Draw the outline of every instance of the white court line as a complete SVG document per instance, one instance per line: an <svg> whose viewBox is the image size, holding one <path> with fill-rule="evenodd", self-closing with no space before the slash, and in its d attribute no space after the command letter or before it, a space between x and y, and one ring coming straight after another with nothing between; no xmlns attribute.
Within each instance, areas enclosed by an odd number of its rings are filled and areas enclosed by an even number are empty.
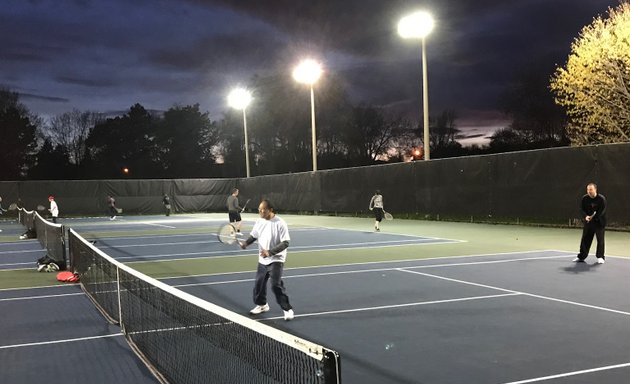
<svg viewBox="0 0 630 384"><path fill-rule="evenodd" d="M549 252L546 250L535 250L533 251L524 251L506 252L486 254L462 255L456 255L437 257L419 259L415 258L411 259L403 259L387 261L375 261L356 263L347 263L326 265L312 266L285 268L285 271L318 268L318 269L343 267L352 266L375 265L380 264L392 264L410 262L414 261L419 262L439 260L445 260L463 258L471 258L518 254L539 253ZM195 277L214 276L227 275L239 273L248 273L251 271L240 271L236 272L228 272L205 274L189 275L165 277L160 278L159 280L176 279ZM570 255L561 255L557 256L539 257L542 259L546 258L567 257ZM429 243L432 244L443 244L441 243ZM522 260L527 260L531 258L525 258ZM450 264L444 264L444 266L448 266ZM241 257L240 255L235 257Z"/></svg>
<svg viewBox="0 0 630 384"><path fill-rule="evenodd" d="M407 268L432 268L456 266L479 265L493 263L501 263L545 259L551 259L567 257L569 255L557 255L555 256L520 258L504 260L484 261L476 261L465 263L448 263L412 266L404 267ZM400 268L394 267L386 267L382 268L376 268L356 270L310 273L294 275L283 275L284 279L338 275L359 273L382 272L387 272L400 270ZM205 286L250 282L254 280L252 278L205 282L183 284L173 284L172 286L178 288L186 287ZM241 272L230 272L211 274L192 275L162 278L160 280L213 276L240 274L247 273L252 273L252 271L243 271ZM284 271L308 269L313 269L348 266L352 266L355 264L338 264L340 265L309 267L288 268ZM52 285L54 286L23 288L16 288L0 289L2 291L25 289L48 288L66 287L68 285ZM465 258L473 256L451 256L449 257L426 259L420 260L437 260L455 258ZM372 263L362 263L366 265L381 264L387 264L393 262L370 262ZM499 254L494 254L478 255L473 257L504 255L504 252ZM51 295L45 297L52 297L63 296L61 295ZM409 262L409 260L396 261L399 262ZM34 296L31 298L38 298L42 296Z"/></svg>
<svg viewBox="0 0 630 384"><path fill-rule="evenodd" d="M296 315L294 317L310 317L334 314L339 314L360 312L380 310L427 305L448 303L470 301L506 297L520 295L517 293L508 293L504 294L490 295L466 297L462 298L428 301L398 304L379 306L368 307L349 309L327 311L307 313ZM260 321L283 319L283 317L274 317L262 319Z"/></svg>
<svg viewBox="0 0 630 384"><path fill-rule="evenodd" d="M177 227L165 225L151 222L146 222L142 223L139 224L141 224L157 226L162 227L174 229L178 228Z"/></svg>
<svg viewBox="0 0 630 384"><path fill-rule="evenodd" d="M360 248L363 248L375 245L386 244L419 244L431 241L434 239L424 238L419 238L415 240L408 239L402 240L376 241L368 242L345 243L337 244L315 245L292 247L292 249L317 248L322 248L334 246L363 246ZM207 239L202 241L180 242L154 243L142 244L114 245L103 245L102 249L115 249L146 247L161 246L179 246L193 244L214 244L220 242L217 240L208 241ZM144 257L140 255L139 257Z"/></svg>
<svg viewBox="0 0 630 384"><path fill-rule="evenodd" d="M322 248L325 247L330 247L331 245L318 246L318 247L309 246L291 247L293 254L301 253L320 252L346 250L356 250L369 249L369 247L363 246L350 246L353 245L360 245L371 244L382 248L408 246L452 244L451 242L411 242L406 239L404 244L366 243L336 244L331 246L348 246L339 248ZM140 259L130 261L129 264L152 263L156 260L146 260L148 259L163 258L175 256L198 255L221 255L239 253L243 251L239 249L237 250L217 251L197 252L189 253L167 254L140 256L130 256L116 257L117 260ZM252 253L241 254L229 256L212 256L207 258L217 259L230 258L251 257ZM174 259L170 258L161 260L158 262L179 262L187 260L198 260L204 257L195 258L187 257Z"/></svg>
<svg viewBox="0 0 630 384"><path fill-rule="evenodd" d="M58 294L51 295L31 296L22 297L6 298L0 298L0 302L9 301L31 300L37 299L48 298L55 298L60 297L71 296L84 295L84 293L82 292L76 292L78 293Z"/></svg>
<svg viewBox="0 0 630 384"><path fill-rule="evenodd" d="M468 242L468 240L453 239L447 238L437 237L433 237L421 235L411 234L407 234L396 232L390 232L381 230L380 232L374 232L367 230L363 229L343 228L343 229L332 227L323 226L322 228L327 230L344 231L350 231L364 233L369 233L391 235L396 235L400 236L421 238L430 239L447 240L455 242Z"/></svg>
<svg viewBox="0 0 630 384"><path fill-rule="evenodd" d="M387 261L377 261L358 263L348 263L314 266L310 266L286 268L285 271L301 270L308 269L323 269L353 266L398 264L397 263L421 262L439 260L462 259L484 257L507 255L514 255L534 253L557 252L564 252L568 254L564 255L546 256L537 257L501 260L495 262L521 261L540 259L548 259L567 257L571 256L575 252L560 250L534 250L532 251L522 251L465 255L456 255L419 259L407 259ZM160 281L167 280L185 279L196 277L205 277L229 275L248 273L252 273L252 271L235 271L227 272L204 274L172 276L159 278ZM4 288L0 289L0 292L8 291L36 289L59 288L67 287L71 285L64 285L56 284L56 285ZM411 266L406 268L432 268L435 266L440 266L447 267L453 265L470 265L488 263L482 260L482 262L464 263L453 263ZM607 257L630 260L628 257L607 255ZM397 268L382 268L380 269L372 269L372 271L391 270ZM199 283L202 284L214 284L218 282L211 283ZM239 256L225 256L228 257L243 257ZM250 254L242 256L252 256ZM284 276L285 279L290 276Z"/></svg>
<svg viewBox="0 0 630 384"><path fill-rule="evenodd" d="M192 237L205 236L209 236L212 238L216 238L216 230L212 230L212 228L206 228L209 230L206 232L199 232L184 234L161 234L142 236L111 236L91 237L89 236L93 231L78 232L87 240L103 240L101 241L109 240L152 239L161 238ZM302 231L307 231L318 230L318 228L301 228L299 229L292 229L291 232ZM185 228L179 228L182 229L187 229Z"/></svg>
<svg viewBox="0 0 630 384"><path fill-rule="evenodd" d="M19 344L12 345L0 346L0 349L10 349L24 347L45 345L66 343L90 340L105 338L123 336L123 333L119 332L119 333L98 336L84 337L80 338L68 339L57 340L42 342L38 342Z"/></svg>
<svg viewBox="0 0 630 384"><path fill-rule="evenodd" d="M0 267L10 266L23 265L33 265L33 268L35 268L36 262L34 261L29 261L31 262L12 263L6 263L0 264ZM16 269L11 269L14 270Z"/></svg>
<svg viewBox="0 0 630 384"><path fill-rule="evenodd" d="M630 363L624 363L622 364L612 365L578 371L569 372L565 373L548 376L530 379L505 383L506 384L521 384L538 382L567 377L589 373L615 369L621 368L630 367Z"/></svg>
<svg viewBox="0 0 630 384"><path fill-rule="evenodd" d="M507 289L499 287L456 279L420 272L407 270L403 268L398 268L399 271L414 274L420 275L453 282L487 288L506 292L517 293L522 295L541 299L551 301L572 305L587 308L599 310L627 316L630 316L630 312L622 311L599 306L592 305L546 296L538 295L525 292Z"/></svg>
<svg viewBox="0 0 630 384"><path fill-rule="evenodd" d="M28 253L32 253L46 251L43 249L36 249L32 250L25 250L7 251L0 251L0 255L9 254Z"/></svg>
<svg viewBox="0 0 630 384"><path fill-rule="evenodd" d="M405 269L411 268L416 269L420 268L424 269L457 266L479 265L488 264L514 262L532 260L546 259L563 258L568 256L564 255L561 256L536 257L528 258L523 258L503 260L476 262L445 264L438 264L419 266L411 266L402 268L392 267L378 268L358 270L324 272L293 275L283 275L283 279L329 276L360 273L383 272L397 271L412 272ZM241 279L221 281L192 283L186 284L175 284L174 287L188 287L210 285L218 285L234 283L249 282L254 281L253 277L246 279Z"/></svg>
<svg viewBox="0 0 630 384"><path fill-rule="evenodd" d="M214 259L230 258L251 257L252 253L243 253L243 250L238 249L236 250L228 250L162 254L152 255L141 255L116 257L116 260L133 260L129 263L139 263L156 262L150 259L169 258L158 261L162 262L178 262L184 260L192 260L201 259L206 257ZM402 240L397 241L366 243L354 243L314 246L306 246L292 247L292 253L316 252L327 251L364 249L370 246L376 246L380 248L401 246L420 245L430 245L451 244L451 241L441 242L437 241L429 242L432 240L424 241ZM121 248L165 245L174 245L204 243L210 243L206 241L201 242L171 243L166 243L146 245L110 246L98 247L103 250L110 249L116 250ZM11 264L0 264L0 266L27 265L33 263L13 263ZM173 259L174 256L194 256L197 255L208 255L203 257L182 257ZM341 246L341 248L324 248L331 246ZM9 270L26 270L31 268L24 268L22 269L6 269ZM223 256L211 256L209 255L222 255Z"/></svg>
<svg viewBox="0 0 630 384"><path fill-rule="evenodd" d="M70 287L73 285L63 284L56 284L54 285L35 286L25 287L20 287L4 288L0 289L0 292L8 291L25 290L44 289L53 288L57 288ZM16 271L16 269L12 269L14 270L6 270L9 271Z"/></svg>

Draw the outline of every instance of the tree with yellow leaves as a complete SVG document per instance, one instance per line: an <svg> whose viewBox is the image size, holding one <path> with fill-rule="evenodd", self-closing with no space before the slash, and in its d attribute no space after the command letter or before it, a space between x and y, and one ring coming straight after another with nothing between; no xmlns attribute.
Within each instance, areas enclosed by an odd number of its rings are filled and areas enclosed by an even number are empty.
<svg viewBox="0 0 630 384"><path fill-rule="evenodd" d="M584 27L572 45L566 66L557 68L551 79L551 88L555 95L556 103L565 107L569 118L567 133L573 145L581 145L626 142L630 141L630 3L624 1L617 8L609 8L607 18L599 16L589 25Z"/></svg>

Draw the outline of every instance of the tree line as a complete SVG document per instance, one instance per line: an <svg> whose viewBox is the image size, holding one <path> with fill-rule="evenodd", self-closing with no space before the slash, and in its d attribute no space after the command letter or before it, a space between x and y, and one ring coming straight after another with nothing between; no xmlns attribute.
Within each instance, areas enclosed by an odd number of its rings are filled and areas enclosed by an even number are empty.
<svg viewBox="0 0 630 384"><path fill-rule="evenodd" d="M245 175L243 117L240 111L226 110L220 120L214 120L197 105L176 105L165 111L151 111L136 103L120 116L105 116L98 112L73 110L53 117L46 121L32 113L20 101L18 93L0 87L0 171L3 180L34 179L192 178L201 177L239 177ZM512 122L493 134L488 145L464 147L457 141L461 137L455 110L441 111L430 117L430 145L433 158L441 158L570 145L580 145L630 141L630 5L623 1L617 8L609 10L608 18L599 17L583 29L572 45L566 66L551 68L531 65L517 73L502 95L499 106ZM316 95L318 169L329 169L422 159L422 129L420 123L392 114L377 106L363 103L356 105L350 101L339 78L332 74L318 83ZM311 167L311 142L310 101L308 93L287 77L270 75L266 77L255 76L249 83L255 102L247 110L251 174L256 175L309 171Z"/></svg>
<svg viewBox="0 0 630 384"><path fill-rule="evenodd" d="M4 179L74 179L161 178L238 177L245 175L243 115L241 111L226 109L220 120L214 120L197 105L174 106L165 111L150 111L140 104L132 105L123 115L107 117L98 112L73 110L53 117L46 121L32 114L19 100L19 94L6 89L0 89L0 123L4 127L5 139L0 144L0 161ZM374 105L351 103L338 79L330 76L318 84L316 101L318 169L327 169L360 166L422 159L422 128L419 123L390 113ZM249 86L255 100L247 110L247 122L251 175L259 175L307 171L312 170L310 104L309 94L288 78L279 77L254 77ZM552 113L560 115L540 75L537 83L526 87L530 79L522 78L523 85L507 90L505 99L514 101L504 106L505 113L513 117L512 125L496 133L487 146L464 147L457 141L461 136L455 111L447 110L430 117L430 144L434 158L491 153L565 144L560 121L551 133L546 131L547 127L526 119L544 113L537 120L548 121Z"/></svg>

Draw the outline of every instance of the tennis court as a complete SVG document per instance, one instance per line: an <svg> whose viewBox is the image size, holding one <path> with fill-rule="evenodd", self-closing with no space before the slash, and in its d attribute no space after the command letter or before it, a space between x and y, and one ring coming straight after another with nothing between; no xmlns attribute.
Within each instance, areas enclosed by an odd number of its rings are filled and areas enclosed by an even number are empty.
<svg viewBox="0 0 630 384"><path fill-rule="evenodd" d="M629 233L607 233L608 258L606 265L571 264L579 234L577 230L395 220L384 224L382 233L372 233L370 219L282 215L289 223L292 238L284 280L297 315L293 322L284 322L277 304L270 302L271 311L260 317L260 322L338 351L341 357L342 383L514 383L541 382L566 383L622 383L630 373L630 307L623 295L629 288L630 260L623 258L630 242ZM85 236L105 253L169 285L243 315L250 309L256 250L242 250L217 243L212 231L222 223L223 215L184 215L171 218L149 217L126 218L112 222L101 219L72 219L63 223ZM0 348L1 360L14 362L0 376L1 382L39 382L43 376L27 369L44 356L64 356L67 365L91 356L82 368L91 371L90 382L155 382L152 376L127 347L119 327L108 325L76 286L0 290L0 309L9 315L0 320L4 340ZM30 242L0 244L4 277L10 272L27 274L16 267L37 248ZM33 274L41 286L52 282L48 275ZM245 234L256 216L246 215ZM56 341L50 344L29 344Z"/></svg>

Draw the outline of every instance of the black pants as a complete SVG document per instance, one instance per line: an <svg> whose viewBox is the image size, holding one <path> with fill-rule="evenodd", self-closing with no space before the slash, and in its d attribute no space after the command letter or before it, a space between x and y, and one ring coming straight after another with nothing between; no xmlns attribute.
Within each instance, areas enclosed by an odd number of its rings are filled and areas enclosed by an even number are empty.
<svg viewBox="0 0 630 384"><path fill-rule="evenodd" d="M114 206L110 206L109 209L110 213L110 217L112 218L116 216L117 214L117 210Z"/></svg>
<svg viewBox="0 0 630 384"><path fill-rule="evenodd" d="M373 210L375 218L375 221L381 222L384 216L384 212L383 208L376 208L376 206Z"/></svg>
<svg viewBox="0 0 630 384"><path fill-rule="evenodd" d="M274 262L268 265L258 264L253 292L253 300L256 305L265 305L267 302L267 281L271 278L271 287L277 302L284 311L292 309L282 280L282 276L284 263L280 262Z"/></svg>
<svg viewBox="0 0 630 384"><path fill-rule="evenodd" d="M581 260L586 259L589 253L590 248L594 237L596 237L597 241L596 257L604 259L605 247L605 227L595 224L590 223L586 223L584 226L580 246L580 252L578 256Z"/></svg>

